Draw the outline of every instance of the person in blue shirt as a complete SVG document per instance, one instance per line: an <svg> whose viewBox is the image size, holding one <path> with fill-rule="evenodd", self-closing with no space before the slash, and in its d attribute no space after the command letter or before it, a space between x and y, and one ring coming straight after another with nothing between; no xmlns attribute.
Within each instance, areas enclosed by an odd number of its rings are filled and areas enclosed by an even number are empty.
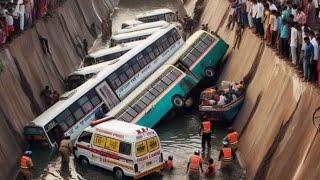
<svg viewBox="0 0 320 180"><path fill-rule="evenodd" d="M284 18L282 21L282 24L280 28L280 33L281 53L281 57L279 58L289 58L289 48L288 43L290 42L288 42L290 31L286 20Z"/></svg>
<svg viewBox="0 0 320 180"><path fill-rule="evenodd" d="M311 65L314 53L314 48L310 41L309 37L305 37L304 40L306 44L307 44L304 52L303 69L304 77L304 81L310 81L310 65Z"/></svg>

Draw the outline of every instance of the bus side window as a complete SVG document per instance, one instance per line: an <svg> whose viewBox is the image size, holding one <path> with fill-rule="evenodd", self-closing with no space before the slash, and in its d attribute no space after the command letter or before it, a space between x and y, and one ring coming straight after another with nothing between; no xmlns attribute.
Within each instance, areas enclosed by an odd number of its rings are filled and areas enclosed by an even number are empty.
<svg viewBox="0 0 320 180"><path fill-rule="evenodd" d="M92 133L91 132L83 131L81 135L79 136L78 140L79 142L83 142L90 143L92 135Z"/></svg>
<svg viewBox="0 0 320 180"><path fill-rule="evenodd" d="M86 95L82 97L78 100L78 103L82 108L85 113L88 113L91 109L92 111L93 107L87 96Z"/></svg>

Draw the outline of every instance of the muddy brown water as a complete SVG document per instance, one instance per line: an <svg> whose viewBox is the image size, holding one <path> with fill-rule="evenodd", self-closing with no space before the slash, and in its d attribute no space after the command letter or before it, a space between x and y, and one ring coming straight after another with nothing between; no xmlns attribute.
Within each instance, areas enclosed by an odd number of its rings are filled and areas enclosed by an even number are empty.
<svg viewBox="0 0 320 180"><path fill-rule="evenodd" d="M189 155L192 154L195 149L201 149L201 138L198 133L199 131L201 121L196 108L192 108L183 112L181 112L172 117L166 119L162 121L154 128L157 132L160 138L164 153L165 159L169 155L173 155L174 161L174 170L170 172L165 171L152 174L142 179L173 179L177 180L189 178L185 172ZM101 168L89 166L85 167L80 166L72 156L69 164L63 164L57 150L53 151L47 150L34 150L33 157L32 156L35 166L34 175L34 179L85 179L92 180L113 179L112 173ZM113 30L119 29L122 22L133 18L133 15L147 10L159 8L168 8L176 10L180 12L180 14L184 14L184 9L179 0L121 0L118 8L113 15ZM212 147L209 153L207 150L203 155L205 159L212 157L218 166L217 172L214 179L245 179L244 171L238 164L234 164L232 169L224 172L220 171L218 159L221 142L225 134L226 128L222 126L215 126L214 129L212 139ZM202 174L198 179L206 179ZM204 170L207 166L205 163Z"/></svg>

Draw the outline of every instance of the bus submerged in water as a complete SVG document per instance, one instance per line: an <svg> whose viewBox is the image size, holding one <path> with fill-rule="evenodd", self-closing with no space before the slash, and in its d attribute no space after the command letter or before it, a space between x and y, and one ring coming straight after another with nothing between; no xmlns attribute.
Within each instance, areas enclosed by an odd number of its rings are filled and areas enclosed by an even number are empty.
<svg viewBox="0 0 320 180"><path fill-rule="evenodd" d="M24 129L24 133L30 144L39 145L43 145L51 147L57 146L63 135L70 136L73 141L90 123L95 118L95 114L100 111L103 106L104 114L112 109L123 100L140 84L145 80L157 69L167 61L184 43L184 42L177 29L173 24L168 27L160 29L138 46L122 56L116 63L109 65L92 78L77 88L62 95L59 101L32 121Z"/></svg>
<svg viewBox="0 0 320 180"><path fill-rule="evenodd" d="M215 67L223 57L227 51L229 46L223 40L212 35L204 31L200 30L193 34L177 52L158 70L134 91L123 101L117 105L114 109L109 112L107 116L112 116L124 121L134 123L148 127L152 127L156 125L173 107L180 108L184 107L186 99L193 88L202 80L206 77L213 78Z"/></svg>

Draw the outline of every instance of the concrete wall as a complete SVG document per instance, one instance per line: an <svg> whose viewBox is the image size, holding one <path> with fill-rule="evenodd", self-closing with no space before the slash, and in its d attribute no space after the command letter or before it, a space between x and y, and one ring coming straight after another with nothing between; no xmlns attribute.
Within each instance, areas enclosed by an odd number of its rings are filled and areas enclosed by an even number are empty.
<svg viewBox="0 0 320 180"><path fill-rule="evenodd" d="M97 33L100 33L100 20L106 16L117 4L119 0L68 0L60 7L51 12L51 16L36 22L33 28L27 30L17 38L6 48L0 52L0 61L5 67L4 71L0 75L0 119L1 123L0 130L0 166L1 168L0 179L12 179L19 166L18 162L23 149L23 138L22 134L23 126L33 119L42 112L44 107L39 95L45 85L49 85L52 89L62 93L64 92L63 83L63 78L77 68L83 56L82 41L85 37L88 41L90 46L95 39L94 35L90 32L89 27L92 23L96 24ZM45 55L42 51L37 32L48 39L51 54Z"/></svg>
<svg viewBox="0 0 320 180"><path fill-rule="evenodd" d="M248 84L248 88L244 104L235 122L234 127L241 133L239 149L239 156L241 162L247 170L248 179L318 179L320 176L319 152L320 148L320 138L319 133L313 125L312 116L314 111L320 104L320 90L311 84L302 82L293 68L287 63L279 59L271 49L263 44L249 29L245 30L241 43L240 48L232 50L234 38L234 31L225 29L226 19L229 12L229 3L224 0L217 0L213 1L209 1L205 9L202 19L202 23L209 23L211 30L219 30L218 34L230 44L229 58L225 65L223 73L220 76L220 80L240 81L243 77Z"/></svg>

